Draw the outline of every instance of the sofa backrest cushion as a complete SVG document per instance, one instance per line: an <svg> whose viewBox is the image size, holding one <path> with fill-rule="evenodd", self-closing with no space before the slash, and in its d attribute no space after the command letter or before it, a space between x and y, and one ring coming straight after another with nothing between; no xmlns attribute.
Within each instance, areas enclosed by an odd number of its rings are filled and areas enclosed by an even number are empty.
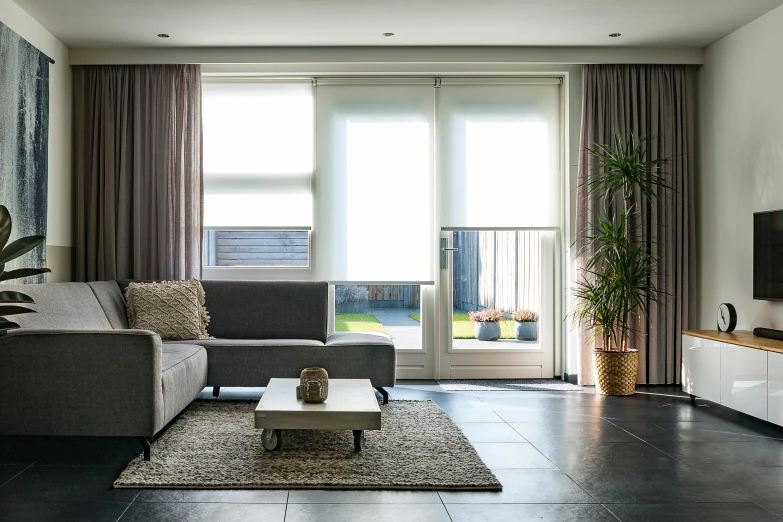
<svg viewBox="0 0 783 522"><path fill-rule="evenodd" d="M211 318L208 330L209 334L217 338L234 339L310 339L325 342L327 336L328 300L328 284L323 282L227 281L202 281L206 296L206 306Z"/></svg>
<svg viewBox="0 0 783 522"><path fill-rule="evenodd" d="M206 309L210 316L210 322L207 329L209 335L219 339L305 339L325 342L327 336L328 304L328 286L327 282L200 280L206 295ZM123 294L131 280L118 280L120 289Z"/></svg>
<svg viewBox="0 0 783 522"><path fill-rule="evenodd" d="M12 285L0 284L0 291L16 291L24 293L33 298L35 304L25 305L39 313L14 315L7 318L24 328L51 329L107 330L113 328L89 285L85 283L50 283L46 284Z"/></svg>
<svg viewBox="0 0 783 522"><path fill-rule="evenodd" d="M105 313L113 329L127 329L129 328L126 310L126 305L125 298L117 281L112 280L110 281L96 281L87 283L92 290Z"/></svg>

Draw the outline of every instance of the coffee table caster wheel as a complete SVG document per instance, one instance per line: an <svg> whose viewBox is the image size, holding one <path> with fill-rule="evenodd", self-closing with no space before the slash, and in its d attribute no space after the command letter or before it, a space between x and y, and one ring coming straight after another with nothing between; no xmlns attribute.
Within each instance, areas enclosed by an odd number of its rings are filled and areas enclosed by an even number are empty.
<svg viewBox="0 0 783 522"><path fill-rule="evenodd" d="M264 448L268 451L276 451L280 449L282 445L282 439L281 430L265 429L262 432L262 444Z"/></svg>
<svg viewBox="0 0 783 522"><path fill-rule="evenodd" d="M364 430L353 430L355 451L358 452L362 451L365 447L366 443L366 434Z"/></svg>

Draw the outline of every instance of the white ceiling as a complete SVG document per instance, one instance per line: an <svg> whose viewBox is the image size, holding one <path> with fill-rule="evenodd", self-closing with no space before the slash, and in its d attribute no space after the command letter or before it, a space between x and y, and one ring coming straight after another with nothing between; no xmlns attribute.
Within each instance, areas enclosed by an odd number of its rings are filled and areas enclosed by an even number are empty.
<svg viewBox="0 0 783 522"><path fill-rule="evenodd" d="M208 46L367 46L390 45L417 46L591 46L617 45L630 46L706 46L782 4L783 0L14 0L69 47ZM624 35L614 40L607 35L617 31ZM156 38L157 33L170 33L170 39ZM381 35L391 31L397 35L388 39Z"/></svg>

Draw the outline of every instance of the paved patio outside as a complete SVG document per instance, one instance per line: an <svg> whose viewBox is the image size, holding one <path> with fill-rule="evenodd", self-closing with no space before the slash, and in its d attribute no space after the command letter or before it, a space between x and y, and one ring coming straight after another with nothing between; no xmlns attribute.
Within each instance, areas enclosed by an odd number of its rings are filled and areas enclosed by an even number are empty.
<svg viewBox="0 0 783 522"><path fill-rule="evenodd" d="M411 308L372 308L367 312L373 315L383 324L386 329L392 336L396 349L421 349L422 345L421 336L421 324L410 318L408 314L420 313L420 310Z"/></svg>

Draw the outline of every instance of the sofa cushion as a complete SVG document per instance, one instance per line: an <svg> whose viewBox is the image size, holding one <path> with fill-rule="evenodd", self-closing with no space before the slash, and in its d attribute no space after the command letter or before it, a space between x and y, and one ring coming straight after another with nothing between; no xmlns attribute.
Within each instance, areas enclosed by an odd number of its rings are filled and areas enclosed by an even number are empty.
<svg viewBox="0 0 783 522"><path fill-rule="evenodd" d="M208 339L210 340L166 341L166 344L190 344L208 347L258 347L260 348L273 346L282 347L295 347L299 346L320 347L325 347L324 343L320 341L305 339L263 339L259 340L247 339Z"/></svg>
<svg viewBox="0 0 783 522"><path fill-rule="evenodd" d="M303 369L309 367L324 367L329 373L330 378L357 378L370 379L374 386L395 386L396 354L393 342L386 336L381 334L339 333L330 335L331 345L312 340L279 339L247 340L222 339L192 341L188 343L201 345L206 348L209 360L207 386L244 387L265 387L271 378L298 378ZM165 345L177 345L184 342L166 342Z"/></svg>
<svg viewBox="0 0 783 522"><path fill-rule="evenodd" d="M366 345L395 346L390 337L382 333L346 332L333 332L328 335L326 346L343 346Z"/></svg>
<svg viewBox="0 0 783 522"><path fill-rule="evenodd" d="M102 281L88 282L89 285L107 317L113 329L129 329L127 320L125 298L117 282L113 280L110 281Z"/></svg>
<svg viewBox="0 0 783 522"><path fill-rule="evenodd" d="M206 328L209 321L209 316L204 307L204 291L199 282L195 280L188 281L166 281L159 283L130 283L125 292L129 328L155 331L164 339L192 340L209 338Z"/></svg>
<svg viewBox="0 0 783 522"><path fill-rule="evenodd" d="M4 291L16 291L24 293L33 298L36 304L26 305L38 312L33 314L14 315L12 319L24 328L50 329L91 330L110 330L112 326L92 290L86 283L50 283L48 284L11 285L3 284L0 288Z"/></svg>
<svg viewBox="0 0 783 522"><path fill-rule="evenodd" d="M207 375L207 353L203 347L196 345L163 343L161 364L162 372L162 387L164 407L164 425L168 423L194 400L206 385Z"/></svg>
<svg viewBox="0 0 783 522"><path fill-rule="evenodd" d="M206 294L206 307L211 316L209 332L213 336L223 339L307 339L325 342L327 333L328 301L328 284L323 282L227 281L215 281L203 280L202 284Z"/></svg>

